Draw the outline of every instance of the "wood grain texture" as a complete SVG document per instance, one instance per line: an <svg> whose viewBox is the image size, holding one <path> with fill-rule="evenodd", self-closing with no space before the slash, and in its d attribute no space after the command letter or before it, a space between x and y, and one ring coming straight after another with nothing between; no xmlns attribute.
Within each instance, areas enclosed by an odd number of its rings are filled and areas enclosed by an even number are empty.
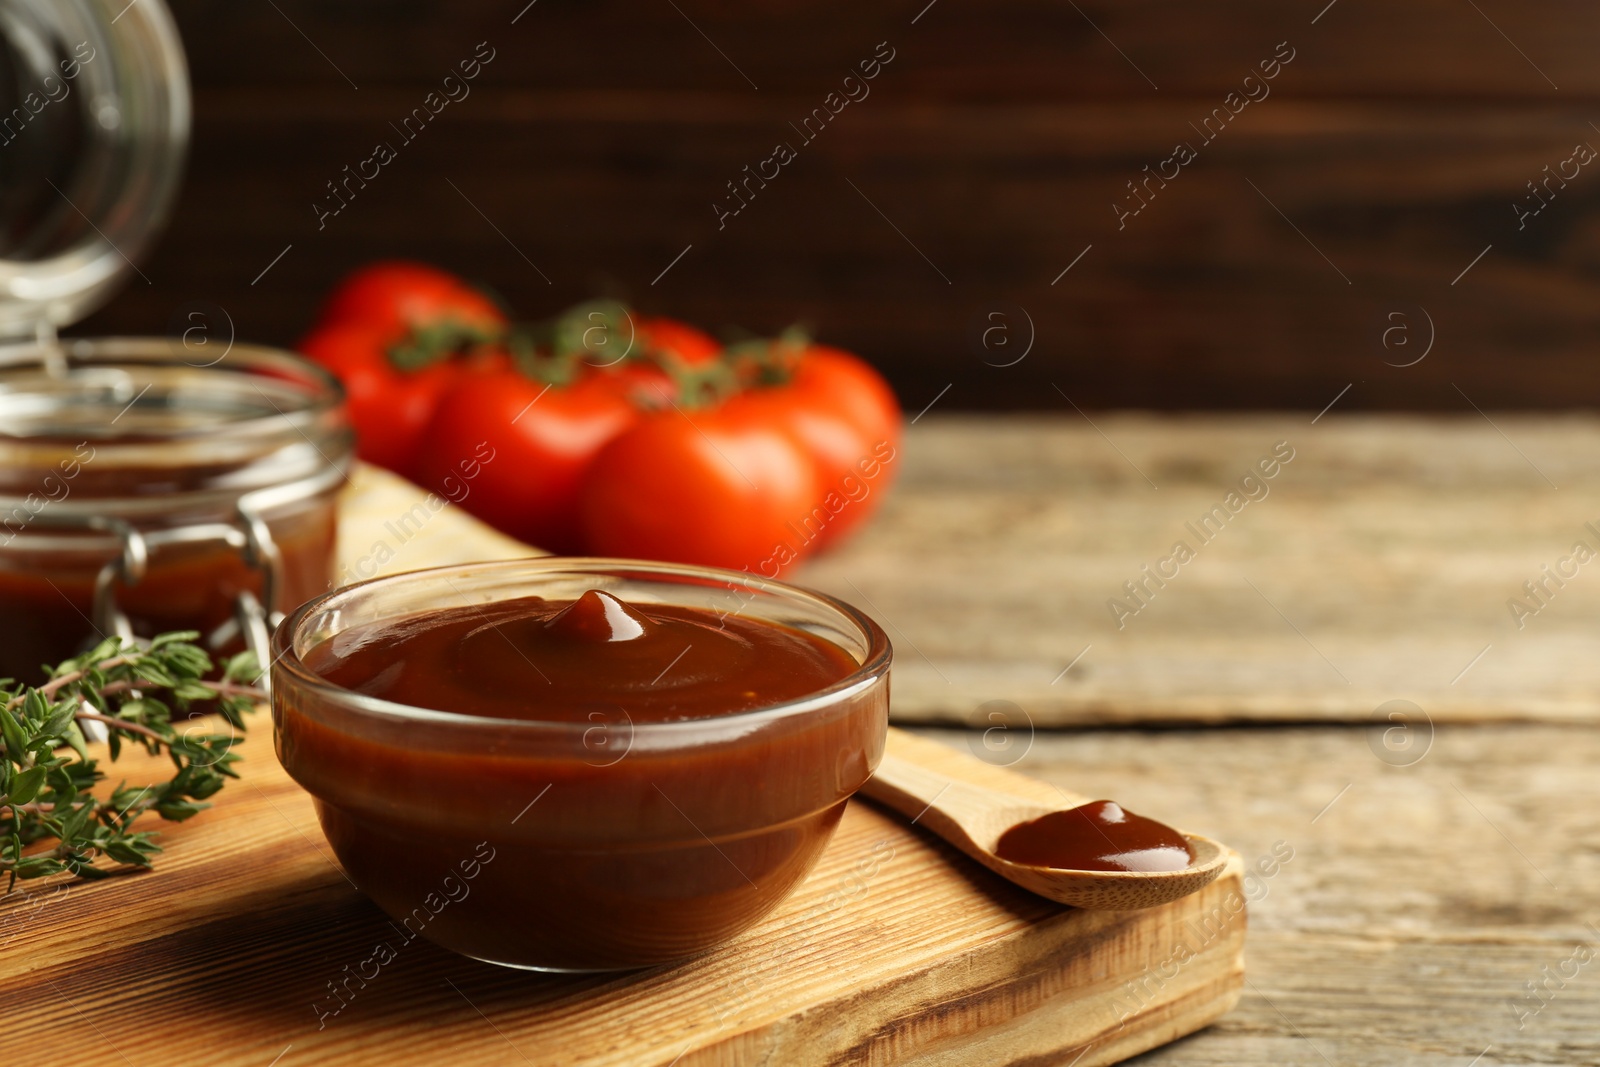
<svg viewBox="0 0 1600 1067"><path fill-rule="evenodd" d="M1600 977L1595 960L1573 962L1575 950L1600 954L1600 781L1592 771L1600 752L1593 726L1577 724L1458 725L1440 728L1422 760L1406 768L1376 758L1365 730L1341 726L1039 732L1027 751L1013 750L1014 768L1068 790L1118 799L1135 809L1181 813L1184 828L1226 839L1250 866L1287 848L1294 853L1272 877L1247 879L1251 897L1247 984L1239 1007L1207 1030L1133 1062L1168 1067L1274 1064L1284 1067L1541 1064L1586 1067L1600 1062ZM981 737L971 732L937 731L928 735L960 748L983 752Z"/></svg>
<svg viewBox="0 0 1600 1067"><path fill-rule="evenodd" d="M1584 50L1598 16L1571 0L1521 11L1432 0L1374 7L1341 1L1324 14L1251 0L1220 5L1007 3L983 6L904 4L630 5L543 0L533 7L502 0L258 4L174 0L196 78L196 128L188 183L168 234L144 268L151 284L131 286L84 331L150 333L191 327L190 301L226 309L243 338L289 344L307 328L328 285L374 256L418 255L487 282L530 317L606 290L705 324L773 331L799 319L884 367L913 411L951 383L946 407L1050 407L1056 380L1085 407L1317 408L1350 381L1346 408L1455 410L1453 381L1494 406L1559 408L1596 402L1587 374L1600 185L1588 167L1523 227L1511 208L1581 141L1599 140L1588 123L1600 83ZM483 40L498 51L465 100L451 105L336 217L320 227L311 205ZM1112 206L1200 123L1283 40L1296 59L1134 219L1120 227ZM803 146L791 128L885 39L897 52L863 99ZM800 156L724 228L711 205L781 140L796 140ZM1441 338L1436 357L1400 371L1382 341L1396 311L1420 328L1425 308ZM1017 339L1002 356L973 340L1002 308ZM1026 309L1037 344L1024 362L999 369L1025 330L1015 307ZM1457 284L1451 282L1489 244L1494 249Z"/></svg>
<svg viewBox="0 0 1600 1067"><path fill-rule="evenodd" d="M895 642L894 713L901 722L940 720L1019 729L1068 724L1325 720L1364 723L1388 700L1412 700L1436 723L1520 719L1594 721L1600 704L1600 661L1593 656L1593 619L1600 614L1600 564L1564 565L1578 575L1549 589L1535 615L1513 616L1508 600L1536 606L1523 587L1568 556L1579 539L1600 550L1600 512L1599 423L1589 417L1487 419L1469 409L1457 418L1320 417L1100 417L924 418L906 436L901 477L878 516L853 545L804 565L793 579L841 596L875 615ZM1207 544L1187 530L1282 440L1296 456ZM1123 586L1168 554L1179 539L1196 554L1119 629L1107 600L1133 605Z"/></svg>
<svg viewBox="0 0 1600 1067"><path fill-rule="evenodd" d="M90 885L33 888L0 903L0 988L8 1042L46 1041L68 1027L83 1032L73 1062L135 1065L176 1062L255 1067L273 1061L318 1063L707 1065L1111 1063L1203 1026L1236 1002L1243 977L1244 905L1237 866L1201 892L1163 907L1136 912L1085 912L1056 906L1003 882L897 818L854 802L815 872L773 916L731 944L687 963L616 976L542 976L480 964L404 937L342 877L323 840L310 800L277 766L264 732L246 741L241 776L202 817L166 831L158 871ZM131 781L161 772L160 761L126 757L117 767ZM935 756L965 773L1006 775L948 749ZM371 960L380 942L396 953L372 975ZM125 1019L180 1019L171 1027L125 1026Z"/></svg>
<svg viewBox="0 0 1600 1067"><path fill-rule="evenodd" d="M1324 5L1308 4L1291 9L1267 0L1237 0L1200 11L1178 0L1152 0L1129 9L1105 0L1064 6L1037 0L1005 0L982 6L942 5L925 12L926 0L904 0L868 8L842 0L772 0L742 5L693 0L672 7L572 0L541 0L511 27L528 0L357 0L322 6L310 0L277 0L283 13L216 0L168 0L187 38L195 81L208 86L304 86L351 91L340 70L365 89L374 84L428 84L455 64L459 41L512 40L539 61L524 68L491 68L488 82L567 90L645 83L653 88L752 91L733 64L745 70L765 93L810 90L822 71L851 65L858 40L903 39L926 59L908 78L918 92L934 97L1112 99L1153 92L1132 64L1147 70L1165 93L1211 92L1260 59L1259 48L1287 37L1318 50L1296 95L1349 95L1356 86L1402 98L1545 97L1551 87L1493 28L1498 25L1570 95L1600 97L1600 81L1581 40L1595 13L1579 0L1560 0L1527 11L1488 9L1495 22L1445 0L1334 9L1312 24ZM724 61L696 30L698 25L733 62ZM322 57L294 31L297 25L325 51Z"/></svg>

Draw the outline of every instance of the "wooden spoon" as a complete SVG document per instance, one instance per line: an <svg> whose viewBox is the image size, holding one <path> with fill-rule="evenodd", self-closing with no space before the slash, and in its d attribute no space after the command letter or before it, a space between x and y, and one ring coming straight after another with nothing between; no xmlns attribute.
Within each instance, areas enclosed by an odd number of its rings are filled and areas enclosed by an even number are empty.
<svg viewBox="0 0 1600 1067"><path fill-rule="evenodd" d="M861 792L911 819L913 823L938 836L999 875L1048 899L1086 909L1128 910L1160 905L1197 891L1215 879L1229 860L1230 851L1210 838L1184 833L1196 857L1192 866L1172 872L1085 871L1028 866L1003 859L993 852L1001 835L1012 826L1052 812L1076 807L1091 800L993 765L891 727L883 760Z"/></svg>

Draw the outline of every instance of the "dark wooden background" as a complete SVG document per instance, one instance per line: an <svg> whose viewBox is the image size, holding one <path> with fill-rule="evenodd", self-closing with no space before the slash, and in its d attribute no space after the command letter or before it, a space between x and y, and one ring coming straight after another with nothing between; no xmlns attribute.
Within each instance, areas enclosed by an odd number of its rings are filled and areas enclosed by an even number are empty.
<svg viewBox="0 0 1600 1067"><path fill-rule="evenodd" d="M773 330L797 319L878 363L915 413L950 384L940 408L1067 407L1052 383L1082 407L1320 409L1348 384L1340 409L1593 406L1600 384L1591 369L1600 309L1600 163L1589 165L1521 232L1511 205L1581 141L1600 145L1600 10L1581 2L1298 0L1292 3L1059 0L926 1L642 0L171 0L187 45L196 91L195 139L182 204L144 273L81 331L163 333L194 300L226 309L241 339L291 343L339 274L377 256L421 256L488 283L525 316L539 316L599 291L712 326ZM346 164L354 164L483 40L497 52L464 101L452 104L320 233L311 205ZM755 165L812 108L883 40L897 51L863 102L852 104L721 232L711 206L745 164ZM1122 232L1110 207L1145 164L1155 164L1284 40L1297 58ZM984 351L978 330L1004 322L1012 346Z"/></svg>

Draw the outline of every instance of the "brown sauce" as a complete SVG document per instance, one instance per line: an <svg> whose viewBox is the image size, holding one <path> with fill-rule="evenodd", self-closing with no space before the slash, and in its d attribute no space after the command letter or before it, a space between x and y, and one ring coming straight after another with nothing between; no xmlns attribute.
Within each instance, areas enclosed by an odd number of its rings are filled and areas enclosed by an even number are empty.
<svg viewBox="0 0 1600 1067"><path fill-rule="evenodd" d="M441 610L399 625L350 629L317 649L306 659L310 669L343 688L419 707L484 717L582 723L594 712L613 715L620 709L635 724L681 721L732 714L795 699L821 690L849 675L857 665L842 649L810 634L747 618L670 605L629 606L606 592L591 590L575 601L559 602L533 597Z"/></svg>
<svg viewBox="0 0 1600 1067"><path fill-rule="evenodd" d="M818 858L845 806L881 757L887 717L886 684L802 713L717 727L716 719L817 693L857 671L851 654L814 635L765 621L682 606L629 604L592 590L574 602L525 597L493 604L441 608L390 622L353 627L303 654L307 668L338 687L420 708L476 716L468 721L351 716L325 694L288 676L276 688L277 745L284 767L315 796L325 833L351 879L401 925L466 955L524 967L577 970L635 967L673 960L710 948L746 928L785 896ZM491 854L465 896L432 917L418 911L462 860Z"/></svg>
<svg viewBox="0 0 1600 1067"><path fill-rule="evenodd" d="M1181 870L1194 863L1194 851L1181 833L1161 823L1127 811L1113 801L1099 800L1010 827L1000 838L995 854L1013 863L1046 868L1095 871L1162 872Z"/></svg>
<svg viewBox="0 0 1600 1067"><path fill-rule="evenodd" d="M101 637L91 622L95 578L107 557L100 552L6 550L7 537L0 534L0 675L36 684L45 678L40 668L75 656ZM127 617L136 636L147 638L173 630L199 630L203 638L234 617L236 595L243 589L262 595L261 574L244 562L239 550L217 543L170 547L152 555L141 582L115 590L116 604ZM284 611L329 589L333 573L336 519L331 501L268 523L282 556L283 571L275 608ZM215 658L242 650L243 642L237 639L224 648L212 650ZM20 545L29 531L15 537Z"/></svg>

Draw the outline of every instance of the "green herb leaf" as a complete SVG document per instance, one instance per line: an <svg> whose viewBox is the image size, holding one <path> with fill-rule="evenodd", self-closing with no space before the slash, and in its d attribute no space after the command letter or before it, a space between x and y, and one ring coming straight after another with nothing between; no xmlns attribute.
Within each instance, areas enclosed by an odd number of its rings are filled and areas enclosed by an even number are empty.
<svg viewBox="0 0 1600 1067"><path fill-rule="evenodd" d="M8 802L14 805L22 805L30 803L34 800L45 781L46 771L45 766L36 766L13 776L8 789Z"/></svg>
<svg viewBox="0 0 1600 1067"><path fill-rule="evenodd" d="M249 685L260 673L253 655L232 656L217 681L205 681L213 666L205 651L192 643L197 633L164 634L141 646L110 637L91 651L46 670L49 681L37 687L0 679L0 740L5 744L0 764L0 874L11 882L65 873L84 879L104 878L112 872L96 863L101 857L123 868L146 868L160 849L150 832L130 829L139 817L150 810L169 820L184 820L202 811L230 777L235 777L237 734L185 734L171 724L172 704L185 708L191 701L214 700L235 731L243 728L244 716L263 696ZM109 732L107 751L114 762L127 741L170 758L174 767L168 781L122 785L106 792L97 759L91 757L79 722L91 708Z"/></svg>
<svg viewBox="0 0 1600 1067"><path fill-rule="evenodd" d="M52 740L65 737L66 730L73 726L78 708L68 702L62 701L49 714L39 731L41 738Z"/></svg>
<svg viewBox="0 0 1600 1067"><path fill-rule="evenodd" d="M25 761L27 749L27 737L19 721L9 709L0 708L0 737L4 740L7 757L20 767Z"/></svg>

